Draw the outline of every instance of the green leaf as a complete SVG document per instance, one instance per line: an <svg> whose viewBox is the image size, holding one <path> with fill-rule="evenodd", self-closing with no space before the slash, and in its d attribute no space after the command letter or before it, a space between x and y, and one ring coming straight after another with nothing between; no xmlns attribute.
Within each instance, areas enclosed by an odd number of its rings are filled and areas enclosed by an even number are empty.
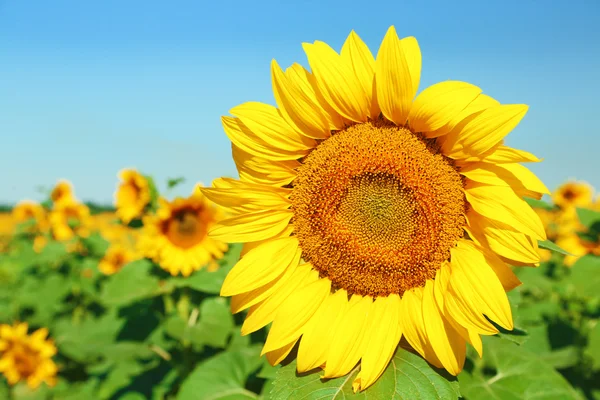
<svg viewBox="0 0 600 400"><path fill-rule="evenodd" d="M600 321L596 321L594 327L591 331L589 335L588 342L587 346L585 350L585 354L591 358L593 364L593 368L600 371Z"/></svg>
<svg viewBox="0 0 600 400"><path fill-rule="evenodd" d="M260 346L256 345L235 351L226 351L208 359L197 366L183 383L176 400L215 399L257 399L258 395L244 388L246 381L250 375L257 370L261 363L260 354Z"/></svg>
<svg viewBox="0 0 600 400"><path fill-rule="evenodd" d="M167 186L170 190L171 189L180 184L186 181L184 177L179 177L177 178L169 178L167 181Z"/></svg>
<svg viewBox="0 0 600 400"><path fill-rule="evenodd" d="M88 237L82 239L83 244L89 252L89 256L98 257L102 257L105 253L109 246L109 242L98 232L94 232Z"/></svg>
<svg viewBox="0 0 600 400"><path fill-rule="evenodd" d="M118 273L110 277L103 286L101 297L104 304L110 306L118 305L121 306L129 304L139 300L152 297L163 293L168 289L162 286L158 278L149 274L154 265L148 260L142 259L130 263L124 266L122 270Z"/></svg>
<svg viewBox="0 0 600 400"><path fill-rule="evenodd" d="M387 399L391 400L434 399L457 399L460 394L456 379L445 372L434 368L419 356L405 349L399 347L383 374L374 385L357 394L353 394L352 383L358 372L358 367L346 376L324 381L320 379L321 371L308 374L297 375L295 360L280 368L274 381L272 390L267 398L273 400L299 398L340 399Z"/></svg>
<svg viewBox="0 0 600 400"><path fill-rule="evenodd" d="M578 395L564 378L553 368L542 360L534 353L527 350L523 347L496 337L483 337L484 345L484 355L482 360L478 360L470 372L466 368L458 377L462 394L468 400L514 400L539 399L556 400L581 399Z"/></svg>
<svg viewBox="0 0 600 400"><path fill-rule="evenodd" d="M523 199L533 208L537 208L546 210L550 211L554 210L554 206L551 204L544 201L526 197Z"/></svg>
<svg viewBox="0 0 600 400"><path fill-rule="evenodd" d="M226 346L234 326L233 316L231 314L224 298L210 298L203 301L200 307L199 316L199 321L193 325L189 325L189 321L185 321L177 316L171 317L167 322L166 329L167 333L183 342L190 342L198 346L208 345L214 347L223 348Z"/></svg>
<svg viewBox="0 0 600 400"><path fill-rule="evenodd" d="M598 289L600 286L600 257L592 255L585 255L576 261L571 268L571 274L567 280L567 282L573 285L577 293L584 296L595 297L600 297Z"/></svg>
<svg viewBox="0 0 600 400"><path fill-rule="evenodd" d="M560 253L560 254L569 255L573 255L560 247L554 243L548 240L544 240L542 241L538 240L538 246L541 248L549 250Z"/></svg>
<svg viewBox="0 0 600 400"><path fill-rule="evenodd" d="M178 276L169 278L169 283L172 283L176 287L187 287L202 292L210 294L219 294L221 289L222 284L230 268L221 268L210 273L207 269L202 269L193 273L193 274L188 277L184 277Z"/></svg>
<svg viewBox="0 0 600 400"><path fill-rule="evenodd" d="M600 212L584 208L577 208L576 212L581 223L583 225L587 228L590 229L596 225L600 224Z"/></svg>

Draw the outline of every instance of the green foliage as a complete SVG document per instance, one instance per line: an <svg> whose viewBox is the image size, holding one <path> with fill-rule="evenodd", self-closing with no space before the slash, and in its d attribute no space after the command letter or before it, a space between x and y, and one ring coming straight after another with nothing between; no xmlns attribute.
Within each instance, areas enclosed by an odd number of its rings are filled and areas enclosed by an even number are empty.
<svg viewBox="0 0 600 400"><path fill-rule="evenodd" d="M170 189L171 189L184 182L185 182L185 178L181 177L176 177L178 178L169 178L167 181L167 188Z"/></svg>
<svg viewBox="0 0 600 400"><path fill-rule="evenodd" d="M388 399L392 400L409 399L458 399L460 394L457 380L445 372L434 368L419 356L408 350L399 347L386 370L373 386L362 392L354 394L351 384L358 373L358 367L346 376L334 379L322 380L320 371L306 374L297 374L295 360L279 369L268 397L271 400L278 400L299 398L316 399Z"/></svg>

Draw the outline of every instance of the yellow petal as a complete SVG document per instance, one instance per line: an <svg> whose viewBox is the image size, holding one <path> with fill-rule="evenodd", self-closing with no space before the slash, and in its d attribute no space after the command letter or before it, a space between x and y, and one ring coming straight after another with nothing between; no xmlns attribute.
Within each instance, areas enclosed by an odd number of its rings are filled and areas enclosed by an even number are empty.
<svg viewBox="0 0 600 400"><path fill-rule="evenodd" d="M516 149L502 145L496 147L494 151L484 158L484 161L497 164L510 163L533 162L539 162L543 160L530 153L525 151Z"/></svg>
<svg viewBox="0 0 600 400"><path fill-rule="evenodd" d="M267 242L257 247L250 251L238 261L228 274L224 281L221 291L221 296L229 296L253 290L266 284L272 281L284 273L287 268L290 267L296 257L298 246L298 240L294 237L278 239Z"/></svg>
<svg viewBox="0 0 600 400"><path fill-rule="evenodd" d="M249 182L244 182L240 180L231 178L221 177L216 179L212 183L213 187L221 189L226 188L237 189L256 190L260 191L263 190L267 190L275 192L279 194L285 198L289 198L292 191L288 188L282 188L265 185L257 184Z"/></svg>
<svg viewBox="0 0 600 400"><path fill-rule="evenodd" d="M474 181L490 185L503 186L509 186L521 197L529 197L539 199L545 194L551 194L546 186L527 168L519 164L508 163L504 164L493 164L485 162L475 162L461 167L461 173L470 179Z"/></svg>
<svg viewBox="0 0 600 400"><path fill-rule="evenodd" d="M286 345L300 336L305 328L306 324L330 293L331 283L328 279L317 278L317 280L303 287L296 291L281 304L276 315L261 354L277 349Z"/></svg>
<svg viewBox="0 0 600 400"><path fill-rule="evenodd" d="M367 100L371 119L375 119L379 116L380 110L377 103L376 97L375 74L375 59L367 46L356 33L352 31L343 45L341 52L341 56L352 66L355 73L360 82Z"/></svg>
<svg viewBox="0 0 600 400"><path fill-rule="evenodd" d="M411 109L408 117L410 126L414 131L421 132L431 132L443 127L449 123L469 104L481 93L481 89L468 83L457 81L444 81L431 86L422 91L416 98Z"/></svg>
<svg viewBox="0 0 600 400"><path fill-rule="evenodd" d="M510 187L494 186L490 186L468 182L467 181L465 193L466 198L473 210L487 218L503 222L510 225L516 230L524 233L536 239L542 240L546 240L546 234L542 223L539 217L532 209L527 202L517 196Z"/></svg>
<svg viewBox="0 0 600 400"><path fill-rule="evenodd" d="M437 367L443 366L437 357L427 337L424 324L422 305L423 293L423 288L419 287L405 292L401 301L401 319L402 333L412 347L424 358L430 363Z"/></svg>
<svg viewBox="0 0 600 400"><path fill-rule="evenodd" d="M402 39L400 41L410 74L412 86L412 99L414 99L419 88L422 64L422 57L419 45L415 37L410 36Z"/></svg>
<svg viewBox="0 0 600 400"><path fill-rule="evenodd" d="M200 188L203 195L216 204L230 209L236 212L255 212L267 209L281 209L285 210L291 206L291 201L283 197L278 193L268 189L259 190L255 189L251 190L234 188Z"/></svg>
<svg viewBox="0 0 600 400"><path fill-rule="evenodd" d="M526 113L528 108L526 105L519 104L515 105L500 105L491 107L484 110L479 113L473 118L469 119L465 124L460 124L456 127L457 133L456 135L449 134L442 144L442 150L444 154L452 158L465 158L466 155L473 156L478 156L485 153L498 143L511 131L515 128Z"/></svg>
<svg viewBox="0 0 600 400"><path fill-rule="evenodd" d="M506 329L513 330L512 312L505 291L490 264L494 260L480 248L471 241L461 240L451 251L452 267L451 284L458 289L459 294L473 299L479 311Z"/></svg>
<svg viewBox="0 0 600 400"><path fill-rule="evenodd" d="M327 354L336 331L345 314L348 303L347 292L341 289L328 297L306 325L300 344L297 357L297 372L306 372L322 365L326 362Z"/></svg>
<svg viewBox="0 0 600 400"><path fill-rule="evenodd" d="M376 64L376 86L377 100L384 116L389 120L400 126L405 124L408 116L414 95L417 89L413 87L413 83L409 66L402 44L396 33L395 29L392 25L388 30L383 40L377 55Z"/></svg>
<svg viewBox="0 0 600 400"><path fill-rule="evenodd" d="M270 365L274 366L278 364L284 360L289 354L292 350L297 342L297 339L296 339L283 347L266 353L266 357Z"/></svg>
<svg viewBox="0 0 600 400"><path fill-rule="evenodd" d="M446 141L450 141L451 143L455 143L460 132L460 129L454 129L459 125L463 126L482 111L488 108L500 105L498 101L487 95L483 94L479 94L476 98L455 117L444 126L434 131L427 133L428 138L440 137L439 141L441 145ZM448 135L447 137L443 135Z"/></svg>
<svg viewBox="0 0 600 400"><path fill-rule="evenodd" d="M467 214L467 219L470 233L483 247L488 247L496 253L503 257L523 263L531 263L535 264L540 262L540 257L537 251L537 246L524 234L520 232L516 232L511 226L502 222L483 217L471 209Z"/></svg>
<svg viewBox="0 0 600 400"><path fill-rule="evenodd" d="M273 90L276 101L282 116L287 121L289 125L293 126L300 132L309 137L317 139L325 139L330 136L329 123L325 113L321 109L309 83L303 81L302 77L297 73L285 74L274 59L271 64L271 70Z"/></svg>
<svg viewBox="0 0 600 400"><path fill-rule="evenodd" d="M339 114L355 122L365 122L369 113L369 105L363 91L359 80L352 69L352 66L324 42L317 41L313 44L303 43L303 47L314 76L316 80L319 91L323 96L331 107L335 109Z"/></svg>
<svg viewBox="0 0 600 400"><path fill-rule="evenodd" d="M221 220L213 225L209 232L209 236L213 239L231 243L238 243L263 240L271 238L283 231L288 225L293 215L292 210L265 210L245 214Z"/></svg>
<svg viewBox="0 0 600 400"><path fill-rule="evenodd" d="M299 268L287 268L283 274L276 279L264 285L253 290L235 295L231 298L231 305L230 303L231 312L235 314L252 306L261 302L274 293L280 290L284 285L288 285L291 278L298 269ZM298 261L294 260L290 265L297 265L300 260L301 250L298 248L296 258ZM310 272L310 264L306 267Z"/></svg>
<svg viewBox="0 0 600 400"><path fill-rule="evenodd" d="M328 352L323 378L330 378L342 376L348 373L358 362L363 355L365 343L362 338L367 328L366 324L368 316L371 310L373 302L372 298L355 295L358 299L350 304L344 315L342 320L335 333Z"/></svg>
<svg viewBox="0 0 600 400"><path fill-rule="evenodd" d="M279 187L289 185L297 175L295 169L301 165L297 160L279 161L274 162L270 160L252 155L242 150L234 144L232 144L232 156L236 165L241 181L262 185Z"/></svg>
<svg viewBox="0 0 600 400"><path fill-rule="evenodd" d="M444 298L444 302L445 312L459 324L470 331L485 335L493 335L498 333L498 330L483 316L478 307L474 298L469 297L465 297L464 291L456 282L450 282ZM466 296L472 296L467 291ZM456 290L454 286L459 286Z"/></svg>
<svg viewBox="0 0 600 400"><path fill-rule="evenodd" d="M451 374L455 376L462 370L464 364L466 353L466 342L443 316L440 311L434 298L434 286L432 280L428 280L425 286L423 296L422 308L425 330L433 348L438 358L445 369Z"/></svg>
<svg viewBox="0 0 600 400"><path fill-rule="evenodd" d="M224 130L231 142L246 152L256 156L265 158L271 160L296 160L304 156L308 153L308 149L300 149L292 151L279 148L264 141L253 132L237 118L223 116L221 119Z"/></svg>
<svg viewBox="0 0 600 400"><path fill-rule="evenodd" d="M306 150L316 147L316 141L298 133L284 120L278 109L270 105L258 102L246 102L231 109L230 113L235 116L259 138L275 147L291 152Z"/></svg>
<svg viewBox="0 0 600 400"><path fill-rule="evenodd" d="M393 294L389 296L377 298L373 304L367 319L366 339L367 343L361 362L361 369L355 380L361 391L372 385L381 375L390 361L400 340L402 333L400 323L400 296Z"/></svg>
<svg viewBox="0 0 600 400"><path fill-rule="evenodd" d="M446 263L437 271L433 290L436 303L441 314L451 325L462 338L470 343L478 353L481 358L482 355L483 347L481 339L476 330L466 328L458 323L452 316L445 306L444 299L447 295L448 289L448 285L450 278L451 272L449 263Z"/></svg>
<svg viewBox="0 0 600 400"><path fill-rule="evenodd" d="M243 336L255 331L265 326L274 320L281 305L288 298L297 290L311 283L315 282L318 278L316 271L311 270L311 264L304 264L294 269L291 279L286 281L285 284L280 285L277 291L275 291L263 301L251 307L246 317L241 330Z"/></svg>

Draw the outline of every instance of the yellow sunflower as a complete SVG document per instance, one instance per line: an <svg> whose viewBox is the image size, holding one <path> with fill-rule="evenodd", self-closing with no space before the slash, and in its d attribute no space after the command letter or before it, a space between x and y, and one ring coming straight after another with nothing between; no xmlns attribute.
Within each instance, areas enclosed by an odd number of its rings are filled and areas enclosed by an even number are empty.
<svg viewBox="0 0 600 400"><path fill-rule="evenodd" d="M457 81L440 82L417 94L421 71L421 53L415 37L399 39L393 27L389 28L375 59L358 35L352 31L339 54L322 41L303 45L312 73L296 63L284 72L274 60L271 66L273 90L278 108L257 102L244 103L230 110L235 117L222 117L224 130L233 144L233 154L241 179L220 178L202 192L233 215L212 227L208 235L219 241L246 243L242 258L227 275L220 294L232 297L232 312L249 309L241 332L246 335L273 322L262 352L273 365L279 363L299 341L296 366L299 373L321 367L325 378L340 377L361 366L353 387L360 391L372 385L383 372L402 337L430 363L457 375L463 367L467 340L482 354L481 336L499 332L486 318L509 330L514 327L506 291L521 284L507 264L538 265L537 241L547 238L541 220L522 197L539 198L548 191L542 182L519 162L541 161L532 154L505 146L502 140L523 118L528 106L518 104L502 105L473 85Z"/></svg>
<svg viewBox="0 0 600 400"><path fill-rule="evenodd" d="M174 276L180 273L184 276L189 276L192 272L205 267L210 267L215 260L221 258L228 247L226 243L207 237L207 231L220 217L220 211L204 197L197 186L191 196L187 198L176 198L172 203L163 198L158 199L160 205L155 215L144 216L144 229L138 241L138 249L140 254L152 259L164 269Z"/></svg>
<svg viewBox="0 0 600 400"><path fill-rule="evenodd" d="M124 169L118 173L121 181L115 193L115 203L117 216L126 224L130 222L133 218L141 217L145 208L151 200L149 184L146 178L137 171L133 169Z"/></svg>
<svg viewBox="0 0 600 400"><path fill-rule="evenodd" d="M113 243L108 249L103 257L98 264L100 272L106 275L111 275L118 272L127 264L135 259L135 256L132 250L119 243Z"/></svg>
<svg viewBox="0 0 600 400"><path fill-rule="evenodd" d="M91 221L90 210L85 204L74 201L65 200L55 204L55 205L49 216L49 222L54 239L60 241L67 241L76 236L86 237L90 234Z"/></svg>
<svg viewBox="0 0 600 400"><path fill-rule="evenodd" d="M49 331L45 328L39 329L30 335L27 335L28 327L27 323L16 323L12 326L5 324L0 325L0 372L4 374L9 384L13 385L24 379L30 388L35 389L43 382L51 386L56 384L57 365L51 359L56 354L57 350L52 340L46 339Z"/></svg>
<svg viewBox="0 0 600 400"><path fill-rule="evenodd" d="M31 220L35 221L35 225L31 227L31 230L35 232L43 232L47 230L48 226L46 211L39 203L29 200L23 200L16 204L12 211L13 220L17 223L22 223Z"/></svg>
<svg viewBox="0 0 600 400"><path fill-rule="evenodd" d="M62 179L58 181L58 182L52 190L50 196L51 199L54 204L59 204L63 202L71 202L75 201L74 193L72 184L66 180Z"/></svg>
<svg viewBox="0 0 600 400"><path fill-rule="evenodd" d="M562 208L579 207L588 207L592 205L593 187L585 182L569 181L560 186L552 195L553 202Z"/></svg>

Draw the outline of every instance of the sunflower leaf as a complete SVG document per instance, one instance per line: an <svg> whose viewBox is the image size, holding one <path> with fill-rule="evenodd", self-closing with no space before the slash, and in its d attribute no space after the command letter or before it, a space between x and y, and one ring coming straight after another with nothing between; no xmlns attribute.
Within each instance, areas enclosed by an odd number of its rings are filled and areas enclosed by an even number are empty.
<svg viewBox="0 0 600 400"><path fill-rule="evenodd" d="M536 208L550 211L554 210L554 206L551 204L544 201L526 197L524 199L532 208Z"/></svg>
<svg viewBox="0 0 600 400"><path fill-rule="evenodd" d="M571 273L567 281L575 287L577 293L584 296L591 297L598 297L598 288L600 285L600 257L592 255L586 255L577 260L571 268Z"/></svg>
<svg viewBox="0 0 600 400"><path fill-rule="evenodd" d="M600 230L600 212L584 208L577 208L576 212L579 219L582 225L591 230L597 231Z"/></svg>
<svg viewBox="0 0 600 400"><path fill-rule="evenodd" d="M570 253L560 247L551 241L549 240L546 240L542 241L538 241L538 246L541 248L549 250L563 254L572 256L573 254Z"/></svg>
<svg viewBox="0 0 600 400"><path fill-rule="evenodd" d="M458 378L462 394L469 400L480 400L542 399L580 399L579 395L569 384L553 367L542 360L534 353L524 348L508 341L495 337L483 337L484 345L484 356L482 360L476 360L465 368Z"/></svg>
<svg viewBox="0 0 600 400"><path fill-rule="evenodd" d="M274 400L293 398L346 399L388 399L392 400L409 399L457 399L460 395L458 384L455 378L440 370L433 367L419 356L405 349L399 347L383 374L374 385L361 392L354 394L351 384L358 373L358 367L347 375L339 378L324 380L320 379L321 371L305 374L297 374L295 360L279 369L267 399Z"/></svg>

